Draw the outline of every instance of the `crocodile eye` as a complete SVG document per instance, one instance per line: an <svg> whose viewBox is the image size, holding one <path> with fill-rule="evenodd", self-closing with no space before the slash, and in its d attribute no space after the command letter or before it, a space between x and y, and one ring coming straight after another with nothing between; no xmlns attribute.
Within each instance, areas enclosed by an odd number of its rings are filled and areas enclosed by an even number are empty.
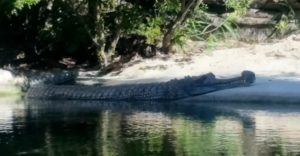
<svg viewBox="0 0 300 156"><path fill-rule="evenodd" d="M214 81L215 79L215 75L213 73L209 73L205 75L199 77L196 81L197 84L208 84Z"/></svg>
<svg viewBox="0 0 300 156"><path fill-rule="evenodd" d="M242 74L242 79L247 83L253 83L255 80L255 76L254 72L248 71L243 71Z"/></svg>

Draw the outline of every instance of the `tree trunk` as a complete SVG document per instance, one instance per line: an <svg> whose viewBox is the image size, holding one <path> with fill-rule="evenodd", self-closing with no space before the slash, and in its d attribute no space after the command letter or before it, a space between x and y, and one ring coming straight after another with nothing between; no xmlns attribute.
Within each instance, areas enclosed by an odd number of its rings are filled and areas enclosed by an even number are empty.
<svg viewBox="0 0 300 156"><path fill-rule="evenodd" d="M115 50L121 34L121 28L118 24L118 20L116 25L118 25L116 31L113 36L112 42L109 44L108 51L105 51L106 43L106 38L104 22L105 6L108 1L107 2L95 0L89 0L88 7L90 17L91 16L90 20L91 26L92 39L94 44L96 55L98 58L99 62L102 67L106 67L107 66L111 63L113 54L114 54ZM120 0L115 0L110 11L114 10L119 4L120 6Z"/></svg>
<svg viewBox="0 0 300 156"><path fill-rule="evenodd" d="M110 58L114 55L116 48L118 42L122 34L121 28L116 28L118 29L114 32L113 37L108 48L108 52L107 50L108 55Z"/></svg>
<svg viewBox="0 0 300 156"><path fill-rule="evenodd" d="M98 57L98 60L101 66L105 66L104 67L108 65L108 60L105 51L105 43L104 24L102 9L102 4L96 0L89 0L88 7L89 14L90 20L89 19L90 29L92 36L93 43L95 46L95 51L96 55L93 55Z"/></svg>
<svg viewBox="0 0 300 156"><path fill-rule="evenodd" d="M98 22L99 21L97 25L96 33L96 37L95 39L97 42L98 43L96 47L97 55L100 62L100 64L102 67L106 67L109 63L108 57L105 52L105 42L106 44L105 40L104 27L104 23L101 18L99 14L97 18Z"/></svg>
<svg viewBox="0 0 300 156"><path fill-rule="evenodd" d="M172 40L175 33L177 29L178 28L184 24L187 19L188 15L192 12L199 6L202 1L203 0L189 0L189 2L186 2L186 0L183 0L181 1L182 5L181 9L182 9L176 18L172 23L170 27L164 35L163 40L162 46L162 50L167 53L171 51L172 49L173 44L174 44Z"/></svg>

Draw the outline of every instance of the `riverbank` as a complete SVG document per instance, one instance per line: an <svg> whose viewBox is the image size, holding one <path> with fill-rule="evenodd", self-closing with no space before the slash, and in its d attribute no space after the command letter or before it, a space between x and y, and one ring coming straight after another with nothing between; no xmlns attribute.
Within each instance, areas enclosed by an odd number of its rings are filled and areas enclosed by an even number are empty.
<svg viewBox="0 0 300 156"><path fill-rule="evenodd" d="M167 81L176 78L182 78L185 76L196 76L205 74L211 72L215 74L217 78L228 78L238 76L244 70L250 70L256 73L257 80L252 86L243 88L236 88L224 90L192 98L201 101L226 101L249 102L253 101L258 102L300 102L300 69L300 35L293 35L286 38L272 43L256 44L248 44L236 42L229 43L236 46L230 48L226 47L222 47L217 50L212 50L202 51L196 43L190 44L190 49L191 53L171 55L162 55L149 59L144 59L137 57L131 61L123 65L123 67L105 75L98 76L100 70L91 71L81 70L77 79L77 83L88 85L96 84L111 85L124 84L148 83L162 81ZM12 74L7 71L1 71L0 87L0 91L16 93L21 89L14 84L22 83L24 78L15 78Z"/></svg>
<svg viewBox="0 0 300 156"><path fill-rule="evenodd" d="M256 44L244 44L236 48L231 48L202 52L200 51L196 53L184 55L162 56L152 59L142 60L138 58L124 65L124 68L113 72L103 76L99 79L105 84L110 85L122 83L128 83L166 81L175 78L181 78L187 75L194 76L204 74L210 72L214 73L219 78L226 78L239 75L244 70L250 70L255 72L257 77L256 81L252 86L244 88L237 88L220 91L201 96L195 97L201 101L236 101L243 102L247 101L276 102L300 102L300 35L292 35L284 39L272 43Z"/></svg>

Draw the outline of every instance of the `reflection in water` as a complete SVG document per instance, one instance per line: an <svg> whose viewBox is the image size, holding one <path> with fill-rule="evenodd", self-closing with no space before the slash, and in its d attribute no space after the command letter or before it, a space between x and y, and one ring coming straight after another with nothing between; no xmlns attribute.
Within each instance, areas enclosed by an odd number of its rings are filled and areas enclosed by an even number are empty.
<svg viewBox="0 0 300 156"><path fill-rule="evenodd" d="M1 155L47 155L51 156L62 155L101 155L105 156L124 155L134 156L149 155L195 155L199 156L216 155L250 155L300 155L300 149L300 110L300 106L294 105L264 104L237 104L199 103L195 101L184 101L173 103L164 103L146 102L140 103L118 102L76 101L30 101L24 102L20 101L0 100L0 147Z"/></svg>
<svg viewBox="0 0 300 156"><path fill-rule="evenodd" d="M13 126L22 126L22 124L19 125L17 122L15 122L15 119L19 119L17 121L22 121L22 119L24 119L25 114L24 110L25 111L23 103L20 99L15 97L7 98L2 97L1 99L0 97L0 135L2 134L9 133L13 131ZM0 139L1 141L1 137Z"/></svg>
<svg viewBox="0 0 300 156"><path fill-rule="evenodd" d="M265 112L257 112L256 114L255 112L255 117L257 129L256 130L256 139L259 145L259 150L264 152L262 153L276 151L282 155L284 154L284 152L292 151L300 153L300 129L299 114L289 113L282 114L278 113L273 113L273 114ZM268 149L261 149L261 147L268 145Z"/></svg>

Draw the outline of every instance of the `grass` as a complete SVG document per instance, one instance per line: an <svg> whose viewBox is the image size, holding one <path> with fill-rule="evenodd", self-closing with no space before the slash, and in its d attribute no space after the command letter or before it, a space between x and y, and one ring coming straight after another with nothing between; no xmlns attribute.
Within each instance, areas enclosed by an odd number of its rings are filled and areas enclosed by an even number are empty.
<svg viewBox="0 0 300 156"><path fill-rule="evenodd" d="M0 91L0 99L2 97L17 96L21 96L23 93L22 92L18 90L13 90L15 91L4 92L6 91Z"/></svg>

